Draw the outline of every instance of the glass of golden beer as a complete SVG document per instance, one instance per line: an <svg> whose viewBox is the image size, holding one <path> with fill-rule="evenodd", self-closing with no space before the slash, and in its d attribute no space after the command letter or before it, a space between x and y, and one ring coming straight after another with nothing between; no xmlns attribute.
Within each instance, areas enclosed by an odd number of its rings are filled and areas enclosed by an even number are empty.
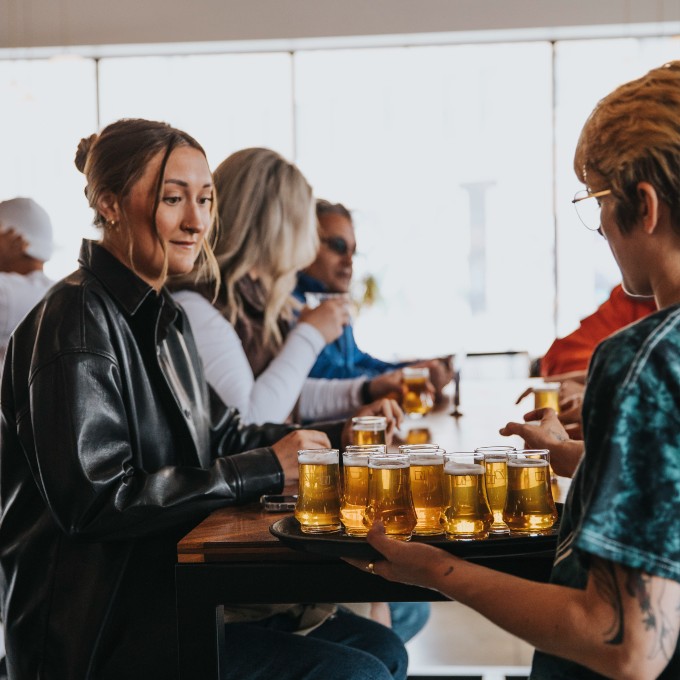
<svg viewBox="0 0 680 680"><path fill-rule="evenodd" d="M399 452L409 455L411 489L414 508L416 513L417 523L413 533L417 535L436 535L444 533L443 519L444 501L444 450L436 445L403 445L399 447Z"/></svg>
<svg viewBox="0 0 680 680"><path fill-rule="evenodd" d="M302 532L311 534L335 532L341 530L340 515L339 476L339 451L335 449L309 449L298 451L299 477L299 487L298 498L295 509L295 518L299 521Z"/></svg>
<svg viewBox="0 0 680 680"><path fill-rule="evenodd" d="M405 413L412 417L422 417L431 411L433 407L433 399L427 388L430 375L428 367L411 367L407 366L402 369L402 407Z"/></svg>
<svg viewBox="0 0 680 680"><path fill-rule="evenodd" d="M400 454L370 454L368 472L368 497L364 522L369 529L375 521L382 521L386 535L399 540L410 540L417 521L412 499L409 470L409 455Z"/></svg>
<svg viewBox="0 0 680 680"><path fill-rule="evenodd" d="M512 446L489 446L474 449L484 456L486 492L488 501L494 518L489 533L500 535L509 533L509 529L503 520L503 513L507 491L507 453L516 450Z"/></svg>
<svg viewBox="0 0 680 680"><path fill-rule="evenodd" d="M366 446L375 445L386 445L386 439L387 418L383 416L362 416L352 418L352 435L354 445Z"/></svg>
<svg viewBox="0 0 680 680"><path fill-rule="evenodd" d="M458 452L445 455L444 477L445 481L445 505L444 516L446 536L448 540L464 540L487 539L493 520L493 515L489 505L486 493L484 458L482 454L471 452Z"/></svg>
<svg viewBox="0 0 680 680"><path fill-rule="evenodd" d="M549 450L519 450L508 454L507 473L507 494L503 517L511 532L530 535L538 535L550 532L557 519L557 513L552 494L550 481Z"/></svg>
<svg viewBox="0 0 680 680"><path fill-rule="evenodd" d="M407 431L405 440L407 445L419 445L431 443L432 434L429 428L411 428Z"/></svg>
<svg viewBox="0 0 680 680"><path fill-rule="evenodd" d="M386 454L386 446L347 446L342 456L343 463L342 470L343 487L341 496L340 519L347 535L352 536L365 536L369 530L363 522L368 498L368 461L370 453Z"/></svg>
<svg viewBox="0 0 680 680"><path fill-rule="evenodd" d="M548 408L552 408L559 414L559 383L547 383L533 388L534 398L534 409Z"/></svg>

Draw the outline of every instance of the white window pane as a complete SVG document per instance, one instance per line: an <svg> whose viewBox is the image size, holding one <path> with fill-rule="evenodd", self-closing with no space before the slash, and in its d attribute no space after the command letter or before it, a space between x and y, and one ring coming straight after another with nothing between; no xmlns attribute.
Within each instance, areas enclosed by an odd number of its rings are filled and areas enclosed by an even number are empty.
<svg viewBox="0 0 680 680"><path fill-rule="evenodd" d="M450 352L464 345L472 352L517 349L542 350L553 337L554 254L552 205L551 50L547 43L528 44L464 46L298 53L296 57L296 96L298 160L319 196L354 208L360 254L354 267L357 279L368 271L378 279L383 302L360 316L356 325L361 347L386 358Z"/></svg>
<svg viewBox="0 0 680 680"><path fill-rule="evenodd" d="M96 123L95 66L92 60L72 58L46 60L0 61L0 146L3 150L0 168L0 200L21 196L31 197L44 207L50 215L55 231L55 253L45 269L49 277L60 278L76 268L80 242L83 237L97 237L92 225L92 213L83 194L84 177L75 167L73 161L79 140L95 131Z"/></svg>
<svg viewBox="0 0 680 680"><path fill-rule="evenodd" d="M621 279L619 271L605 241L597 234L586 230L579 220L571 203L574 193L583 188L573 172L573 156L580 131L586 119L599 100L619 85L643 75L651 69L680 56L680 40L676 38L651 38L560 42L556 46L556 166L558 241L558 335L562 336L577 327L579 320L593 312Z"/></svg>
<svg viewBox="0 0 680 680"><path fill-rule="evenodd" d="M272 148L290 158L293 152L291 58L287 53L173 57L158 57L103 59L100 63L100 113L102 126L124 117L136 117L165 121L191 134L203 145L213 168L231 153L244 147L261 146Z"/></svg>

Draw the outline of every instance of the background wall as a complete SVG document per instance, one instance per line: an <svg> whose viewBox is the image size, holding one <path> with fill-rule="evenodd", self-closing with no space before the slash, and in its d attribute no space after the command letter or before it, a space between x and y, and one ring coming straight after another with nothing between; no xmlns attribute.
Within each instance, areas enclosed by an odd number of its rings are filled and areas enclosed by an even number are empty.
<svg viewBox="0 0 680 680"><path fill-rule="evenodd" d="M0 48L244 40L293 39L338 36L357 36L464 31L574 27L648 23L655 24L680 21L680 0L465 0L195 0L171 3L162 0L0 0Z"/></svg>

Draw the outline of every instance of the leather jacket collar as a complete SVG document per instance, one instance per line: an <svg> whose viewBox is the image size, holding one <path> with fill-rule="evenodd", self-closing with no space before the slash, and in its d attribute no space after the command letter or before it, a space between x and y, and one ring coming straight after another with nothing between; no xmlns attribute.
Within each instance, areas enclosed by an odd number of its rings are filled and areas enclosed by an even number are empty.
<svg viewBox="0 0 680 680"><path fill-rule="evenodd" d="M158 338L161 339L166 336L168 327L173 323L183 332L183 315L171 296L164 287L159 294L103 246L95 241L84 239L82 243L78 263L99 280L113 298L129 317L136 316L146 301L155 302L162 308L158 323Z"/></svg>

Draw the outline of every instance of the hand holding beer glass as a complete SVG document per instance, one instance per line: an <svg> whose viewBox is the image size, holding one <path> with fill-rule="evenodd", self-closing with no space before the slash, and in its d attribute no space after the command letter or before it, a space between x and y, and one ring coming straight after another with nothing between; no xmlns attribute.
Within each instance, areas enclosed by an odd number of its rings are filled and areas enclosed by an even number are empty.
<svg viewBox="0 0 680 680"><path fill-rule="evenodd" d="M415 417L422 417L431 411L434 404L431 389L429 368L425 367L406 366L402 369L402 406L405 413L410 416Z"/></svg>
<svg viewBox="0 0 680 680"><path fill-rule="evenodd" d="M401 540L410 540L417 521L411 492L408 454L370 454L368 466L368 497L364 522L369 529L375 521L381 521L388 536Z"/></svg>
<svg viewBox="0 0 680 680"><path fill-rule="evenodd" d="M432 536L444 533L443 519L444 501L444 450L436 445L401 445L398 452L408 454L410 466L410 478L412 497L417 519L414 535Z"/></svg>
<svg viewBox="0 0 680 680"><path fill-rule="evenodd" d="M302 533L319 534L339 531L341 529L340 514L339 481L339 453L337 449L306 449L298 452L299 474L299 489L295 512L295 518L299 521Z"/></svg>
<svg viewBox="0 0 680 680"><path fill-rule="evenodd" d="M507 473L507 495L503 518L512 533L539 535L550 532L558 517L552 494L550 479L549 452L545 450L536 450L526 449L508 453Z"/></svg>
<svg viewBox="0 0 680 680"><path fill-rule="evenodd" d="M457 452L445 455L444 477L445 481L445 505L444 516L446 537L451 540L464 540L487 539L493 518L486 494L484 456L474 452Z"/></svg>

